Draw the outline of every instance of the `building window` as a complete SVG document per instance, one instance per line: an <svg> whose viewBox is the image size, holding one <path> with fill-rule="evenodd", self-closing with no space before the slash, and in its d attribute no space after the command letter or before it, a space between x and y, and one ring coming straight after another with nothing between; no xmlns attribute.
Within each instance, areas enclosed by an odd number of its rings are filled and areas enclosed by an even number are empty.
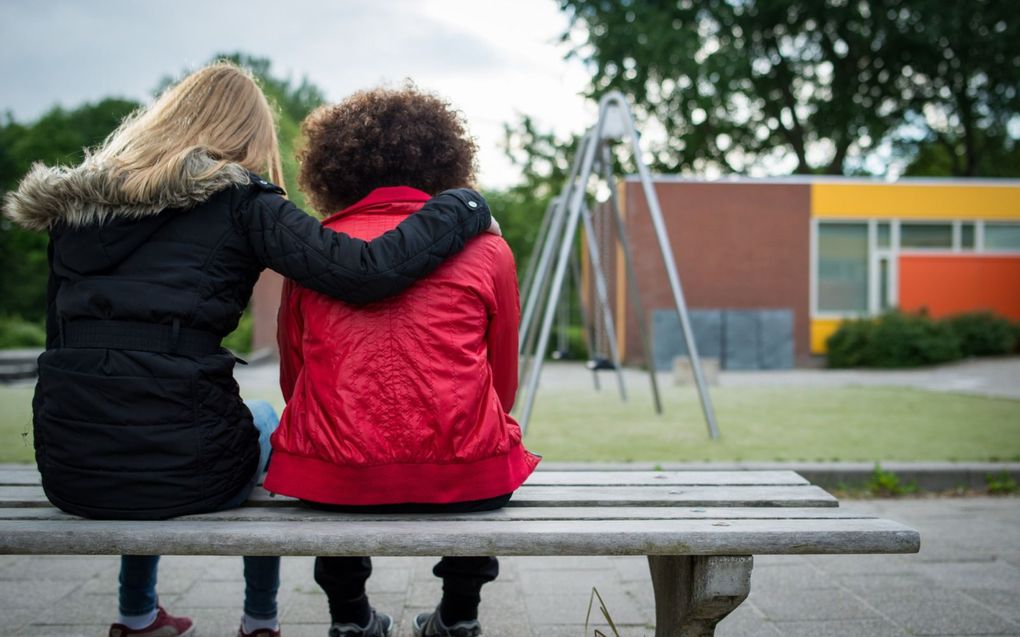
<svg viewBox="0 0 1020 637"><path fill-rule="evenodd" d="M986 222L984 226L984 248L987 250L995 250L1016 251L1020 250L1020 224L1016 223L996 223Z"/></svg>
<svg viewBox="0 0 1020 637"><path fill-rule="evenodd" d="M975 224L971 222L965 222L961 224L961 249L967 250L971 250L975 249Z"/></svg>
<svg viewBox="0 0 1020 637"><path fill-rule="evenodd" d="M818 227L818 272L817 276L818 292L818 310L822 312L866 312L868 308L868 225L864 223L820 223Z"/></svg>
<svg viewBox="0 0 1020 637"><path fill-rule="evenodd" d="M877 225L877 248L891 248L891 240L890 223L886 222L879 222Z"/></svg>
<svg viewBox="0 0 1020 637"><path fill-rule="evenodd" d="M900 249L928 249L953 248L953 237L952 224L922 223L900 223Z"/></svg>

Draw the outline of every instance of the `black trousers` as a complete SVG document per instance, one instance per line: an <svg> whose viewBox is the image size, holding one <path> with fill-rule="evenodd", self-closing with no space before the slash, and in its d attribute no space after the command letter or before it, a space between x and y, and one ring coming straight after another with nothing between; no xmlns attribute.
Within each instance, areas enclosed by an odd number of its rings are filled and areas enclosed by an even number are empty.
<svg viewBox="0 0 1020 637"><path fill-rule="evenodd" d="M365 585L372 572L371 558L366 556L350 557L346 556L338 557L322 556L315 559L314 576L315 580L326 594L332 609L352 600L362 598L365 594ZM498 558L488 556L466 557L462 556L454 557L448 556L442 558L433 569L434 575L443 579L443 598L455 598L459 600L472 600L476 607L480 599L480 592L483 585L496 579L499 572ZM489 499L446 504L415 503L394 505L354 506L327 505L308 502L311 507L348 513L454 513L477 512L499 509L506 505L512 494L507 494Z"/></svg>

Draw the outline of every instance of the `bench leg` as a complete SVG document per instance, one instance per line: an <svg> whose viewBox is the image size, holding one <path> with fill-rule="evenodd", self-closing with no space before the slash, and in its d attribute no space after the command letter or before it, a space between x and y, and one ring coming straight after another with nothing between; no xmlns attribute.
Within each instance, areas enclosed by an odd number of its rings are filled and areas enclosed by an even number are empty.
<svg viewBox="0 0 1020 637"><path fill-rule="evenodd" d="M656 617L656 637L712 637L718 623L745 600L749 592L753 558L749 556L665 556L653 555L648 557L655 597Z"/></svg>

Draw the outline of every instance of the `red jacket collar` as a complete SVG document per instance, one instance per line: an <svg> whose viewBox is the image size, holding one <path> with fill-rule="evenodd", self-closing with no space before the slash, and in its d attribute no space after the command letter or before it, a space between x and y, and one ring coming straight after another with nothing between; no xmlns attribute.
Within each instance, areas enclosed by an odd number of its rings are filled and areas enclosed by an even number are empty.
<svg viewBox="0 0 1020 637"><path fill-rule="evenodd" d="M413 187L402 186L379 187L370 192L367 196L350 206L323 219L324 224L355 214L372 211L370 209L377 206L405 202L424 204L432 196Z"/></svg>

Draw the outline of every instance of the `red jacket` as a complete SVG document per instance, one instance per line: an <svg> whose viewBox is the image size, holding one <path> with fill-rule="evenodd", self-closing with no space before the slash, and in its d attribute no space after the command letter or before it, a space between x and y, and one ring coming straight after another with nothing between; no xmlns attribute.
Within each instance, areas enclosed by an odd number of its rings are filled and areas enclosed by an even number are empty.
<svg viewBox="0 0 1020 637"><path fill-rule="evenodd" d="M505 240L485 234L402 294L388 300L356 308L287 282L280 310L278 332L281 361L281 385L287 405L272 440L273 454L264 488L272 492L323 503L351 505L457 502L484 499L512 492L531 474L540 459L523 448L519 425L509 416L517 386L519 300L513 256ZM327 227L366 239L378 236L423 206L429 195L408 187L387 187L374 190L365 199L323 221Z"/></svg>

